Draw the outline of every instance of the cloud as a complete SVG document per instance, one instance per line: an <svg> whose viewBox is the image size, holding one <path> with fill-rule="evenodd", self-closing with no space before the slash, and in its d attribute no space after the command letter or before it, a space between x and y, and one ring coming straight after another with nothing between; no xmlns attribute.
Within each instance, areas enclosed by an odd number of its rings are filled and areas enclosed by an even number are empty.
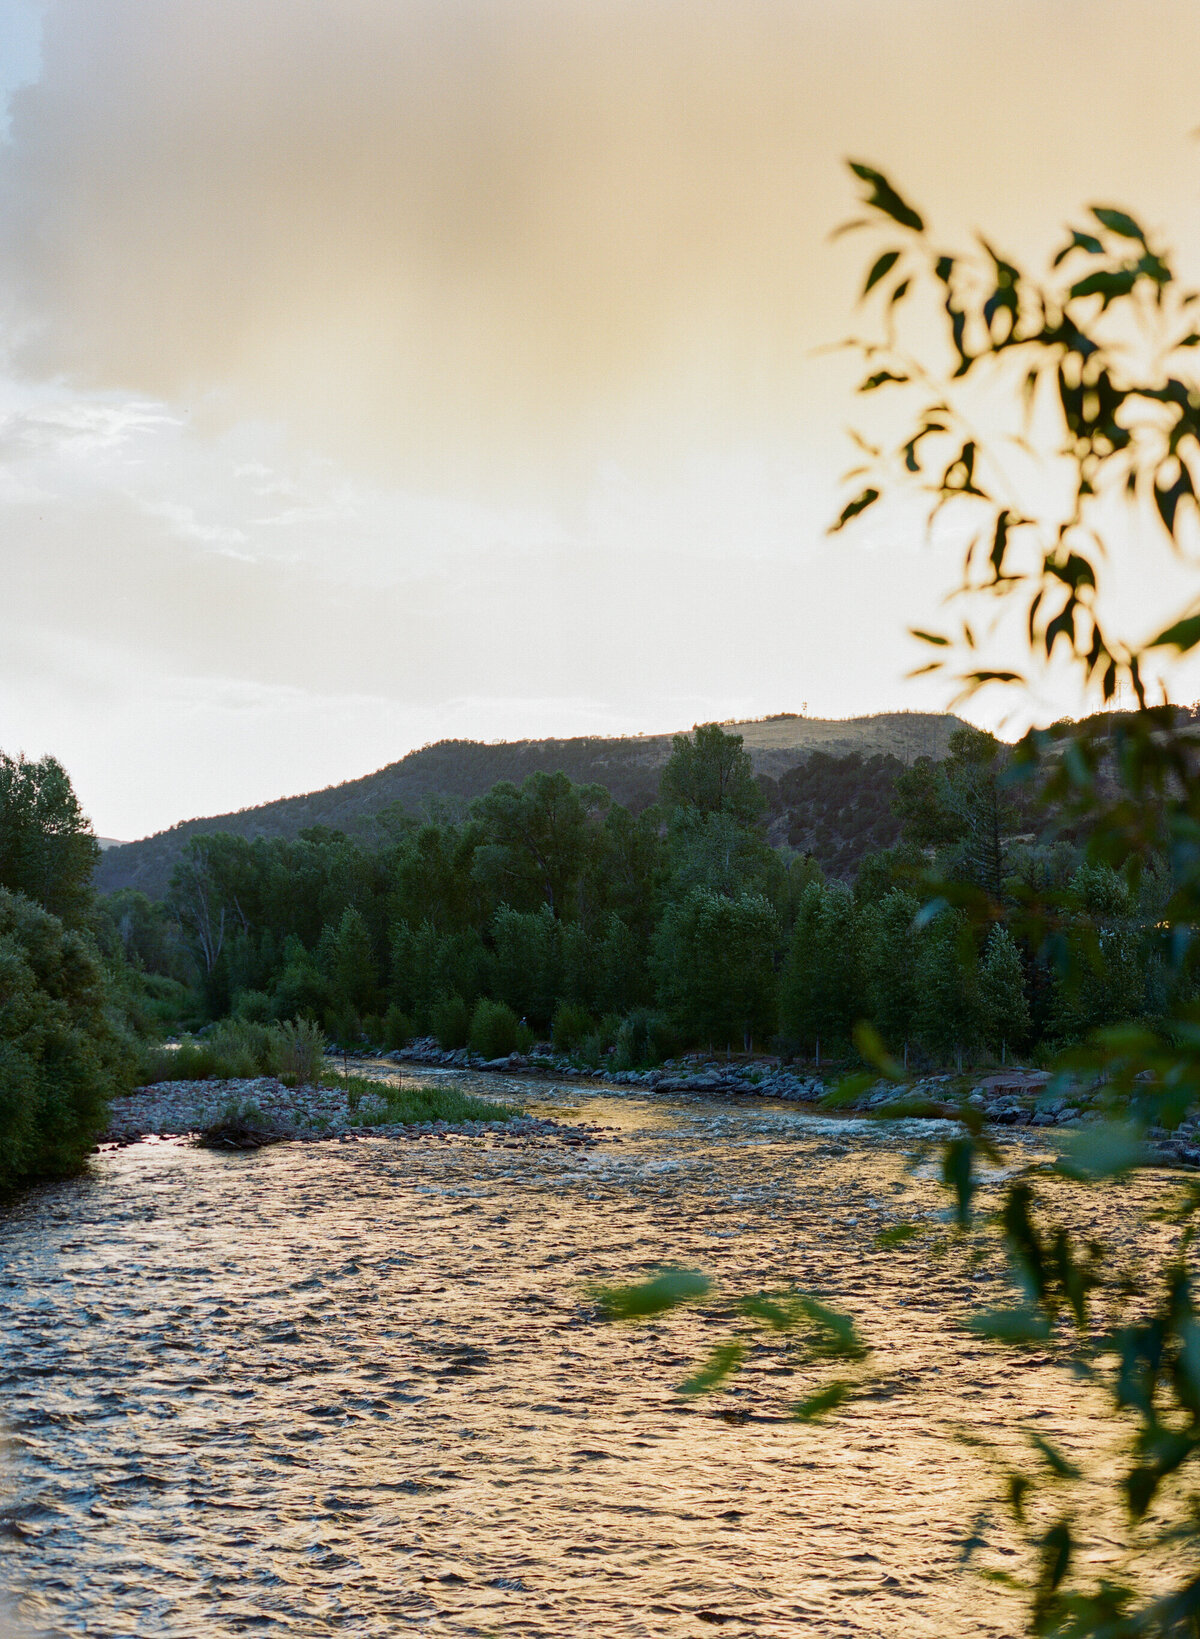
<svg viewBox="0 0 1200 1639"><path fill-rule="evenodd" d="M593 437L613 397L627 406L667 376L693 418L733 380L743 413L779 360L795 363L795 307L809 257L813 179L804 172L815 39L809 7L757 0L339 0L204 0L86 0L49 7L41 82L16 93L4 174L3 267L19 363L35 375L153 396L213 417L278 416L346 456L413 463L449 448L530 452L561 433Z"/></svg>

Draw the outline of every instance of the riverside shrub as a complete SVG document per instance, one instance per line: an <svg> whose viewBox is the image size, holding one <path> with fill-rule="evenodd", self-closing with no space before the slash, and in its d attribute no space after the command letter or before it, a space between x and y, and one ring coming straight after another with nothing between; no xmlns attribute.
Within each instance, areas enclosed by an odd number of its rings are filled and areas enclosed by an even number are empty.
<svg viewBox="0 0 1200 1639"><path fill-rule="evenodd" d="M430 1023L432 1032L442 1048L455 1049L466 1046L470 1030L471 1016L465 1000L457 994L442 999L430 1008Z"/></svg>
<svg viewBox="0 0 1200 1639"><path fill-rule="evenodd" d="M469 1042L471 1049L486 1059L503 1057L513 1052L517 1047L518 1023L516 1015L507 1004L482 998L477 1004L471 1019Z"/></svg>
<svg viewBox="0 0 1200 1639"><path fill-rule="evenodd" d="M0 1189L9 1189L25 1180L66 1175L79 1167L106 1123L109 1098L132 1087L135 1056L124 1021L112 1004L103 967L92 941L22 895L0 889Z"/></svg>
<svg viewBox="0 0 1200 1639"><path fill-rule="evenodd" d="M553 1046L561 1053L570 1054L580 1049L584 1043L596 1030L596 1023L586 1008L575 1003L562 1002L554 1015L552 1030Z"/></svg>

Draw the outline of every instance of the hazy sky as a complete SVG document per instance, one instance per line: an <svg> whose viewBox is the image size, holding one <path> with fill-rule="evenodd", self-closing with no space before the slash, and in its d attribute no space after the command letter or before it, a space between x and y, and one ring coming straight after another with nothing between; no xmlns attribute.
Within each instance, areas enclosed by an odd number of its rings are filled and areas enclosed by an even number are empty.
<svg viewBox="0 0 1200 1639"><path fill-rule="evenodd" d="M818 716L945 704L945 689L902 680L917 657L905 626L927 622L959 563L953 543L927 547L911 515L889 513L853 539L826 539L855 412L848 358L817 351L850 331L865 248L827 236L853 209L847 154L881 163L951 239L981 225L1005 249L1039 258L1082 202L1118 201L1165 231L1195 279L1200 267L1200 11L1192 0L1016 0L1001 13L977 0L127 0L0 0L0 453L0 748L60 756L101 833L121 837L365 773L429 739L650 730L801 707Z"/></svg>

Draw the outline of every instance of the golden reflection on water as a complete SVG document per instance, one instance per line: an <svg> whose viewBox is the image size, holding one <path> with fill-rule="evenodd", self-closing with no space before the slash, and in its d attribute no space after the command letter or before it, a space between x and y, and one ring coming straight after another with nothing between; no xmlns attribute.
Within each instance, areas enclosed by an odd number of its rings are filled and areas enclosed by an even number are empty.
<svg viewBox="0 0 1200 1639"><path fill-rule="evenodd" d="M1074 1453L1096 1436L1095 1403L1039 1353L1016 1361L957 1328L954 1317L1001 1302L1003 1272L993 1256L974 1269L958 1249L936 1256L942 1195L925 1168L909 1178L904 1163L929 1128L837 1122L782 1109L661 1101L512 1082L517 1098L578 1109L619 1134L586 1150L454 1139L285 1146L234 1158L157 1143L100 1156L86 1179L32 1193L0 1226L0 1383L10 1429L0 1552L31 1632L196 1634L694 1634L712 1626L754 1635L1008 1636L1020 1628L1018 1608L962 1572L957 1560L989 1475L949 1434L956 1423L992 1431L1012 1448L1023 1417ZM725 1296L793 1281L854 1312L873 1350L871 1391L824 1425L797 1427L787 1408L830 1375L764 1336L726 1391L692 1402L673 1391L732 1324ZM700 1307L636 1327L602 1325L584 1295L584 1282L634 1279L666 1260L708 1269L719 1289ZM1134 1195L1162 1192L1161 1178L1087 1199L1097 1232L1118 1232ZM874 1245L879 1229L912 1216L931 1218L930 1235L890 1253ZM1112 1556L1116 1539L1097 1522L1093 1554ZM1011 1547L996 1538L989 1562L1011 1567ZM1046 1142L1025 1134L1011 1141L1019 1154Z"/></svg>

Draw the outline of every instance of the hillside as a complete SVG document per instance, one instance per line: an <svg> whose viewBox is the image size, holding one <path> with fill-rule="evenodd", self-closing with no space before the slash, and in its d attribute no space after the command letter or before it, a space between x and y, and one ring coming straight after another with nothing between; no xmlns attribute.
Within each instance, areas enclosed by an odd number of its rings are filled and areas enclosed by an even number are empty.
<svg viewBox="0 0 1200 1639"><path fill-rule="evenodd" d="M670 754L672 734L610 738L587 737L488 744L470 741L444 741L422 748L366 777L233 813L189 820L142 840L105 850L96 872L97 887L104 892L132 886L156 897L165 891L175 859L190 836L219 830L247 836L291 836L308 827L322 825L353 832L362 830L384 809L396 804L405 813L419 815L437 804L458 811L501 779L519 783L534 771L565 771L574 781L602 783L619 802L638 810L654 800L660 771ZM943 714L891 713L844 720L825 720L785 715L762 721L724 724L728 731L742 734L756 772L777 781L818 750L831 756L893 757L906 764L923 755L941 759L959 719Z"/></svg>

